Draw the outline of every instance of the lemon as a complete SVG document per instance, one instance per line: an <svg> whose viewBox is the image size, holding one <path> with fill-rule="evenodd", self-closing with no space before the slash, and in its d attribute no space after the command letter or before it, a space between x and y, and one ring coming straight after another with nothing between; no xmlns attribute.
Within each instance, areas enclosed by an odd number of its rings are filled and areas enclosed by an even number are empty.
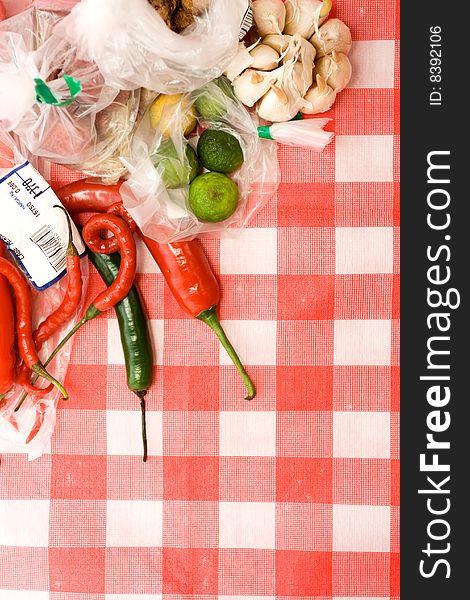
<svg viewBox="0 0 470 600"><path fill-rule="evenodd" d="M238 139L234 136L224 131L207 129L200 137L197 148L197 152L200 160L204 167L209 170L227 174L235 171L243 164L244 160L243 152Z"/></svg>
<svg viewBox="0 0 470 600"><path fill-rule="evenodd" d="M229 218L235 211L238 205L239 199L239 192L237 184L224 174L214 172L210 172L197 176L189 187L189 205L193 213L199 220L204 222L215 223L223 221Z"/></svg>
<svg viewBox="0 0 470 600"><path fill-rule="evenodd" d="M181 135L189 135L195 128L197 124L196 113L189 98L180 94L168 95L162 94L155 99L149 110L152 127L161 130L163 136L168 137L180 124L183 130ZM180 111L180 116L177 115Z"/></svg>

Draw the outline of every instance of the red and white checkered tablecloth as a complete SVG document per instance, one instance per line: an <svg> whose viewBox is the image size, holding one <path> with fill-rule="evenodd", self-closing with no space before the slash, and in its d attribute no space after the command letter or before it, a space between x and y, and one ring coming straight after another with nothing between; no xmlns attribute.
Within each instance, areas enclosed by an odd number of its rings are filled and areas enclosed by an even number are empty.
<svg viewBox="0 0 470 600"><path fill-rule="evenodd" d="M398 72L399 0L336 0L336 15L350 25L354 41L351 57L355 73L348 89L340 94L331 115L336 140L321 154L283 146L280 151L282 182L277 196L238 238L203 242L222 286L221 319L256 383L259 395L250 403L245 402L239 377L208 328L181 313L150 256L142 259L138 281L147 305L156 349L155 384L148 397L149 462L142 464L138 404L127 388L115 314L99 317L77 335L66 383L72 397L67 406L61 405L49 452L34 462L0 448L0 600L385 600L399 597L399 466L398 433L399 401L399 268L398 261L399 207L399 83ZM101 285L97 273L92 272L89 299ZM65 181L65 170L52 169L51 179Z"/></svg>

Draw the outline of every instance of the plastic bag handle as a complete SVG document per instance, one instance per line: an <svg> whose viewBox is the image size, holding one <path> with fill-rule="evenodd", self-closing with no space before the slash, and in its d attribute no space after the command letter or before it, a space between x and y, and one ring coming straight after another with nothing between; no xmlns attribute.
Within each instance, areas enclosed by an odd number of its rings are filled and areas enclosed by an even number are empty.
<svg viewBox="0 0 470 600"><path fill-rule="evenodd" d="M64 75L63 78L66 83L70 93L70 98L62 101L58 100L44 80L38 78L34 79L35 85L36 97L37 103L43 103L59 107L66 107L70 105L76 97L82 91L82 86L80 81L68 75Z"/></svg>

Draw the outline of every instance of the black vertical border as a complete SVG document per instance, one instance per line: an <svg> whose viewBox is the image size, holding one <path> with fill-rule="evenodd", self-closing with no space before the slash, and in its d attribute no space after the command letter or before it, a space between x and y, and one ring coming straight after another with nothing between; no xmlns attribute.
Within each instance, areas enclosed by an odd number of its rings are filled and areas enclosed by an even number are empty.
<svg viewBox="0 0 470 600"><path fill-rule="evenodd" d="M442 600L466 597L470 568L466 550L467 535L470 531L470 503L466 495L470 437L468 410L470 395L466 385L466 374L470 372L470 322L468 306L470 267L470 199L465 176L470 173L469 128L470 101L465 90L469 76L466 44L470 34L464 30L468 5L464 3L452 4L435 0L402 4L401 9L401 258L401 596L403 600ZM427 339L431 335L425 319L432 310L427 305L427 270L431 265L425 256L428 245L435 247L446 243L450 246L451 287L457 288L461 295L461 306L455 310L449 310L452 322L450 333L450 375L451 401L445 409L451 412L451 427L439 438L451 442L450 450L439 452L441 462L450 461L450 496L433 495L437 503L446 497L450 497L451 507L445 517L452 528L449 537L441 542L429 540L426 527L434 517L426 510L427 495L418 495L418 489L426 488L426 474L420 473L418 456L426 450L426 417L431 408L425 399L429 382L420 381L420 376L427 374ZM450 150L451 184L445 188L451 193L451 225L447 232L434 232L427 225L427 196L431 186L427 182L427 154L439 150ZM442 30L442 83L430 82L430 27L440 26ZM438 567L434 576L427 579L419 574L420 561L426 559L426 570L439 558L448 559L451 571L447 580L444 565ZM450 552L443 554L435 554L429 559L422 551L429 541L434 548L442 548L450 542ZM429 96L433 86L442 88L442 106L429 106ZM447 474L435 473L435 481L440 482ZM452 236L449 241L443 239L446 234Z"/></svg>

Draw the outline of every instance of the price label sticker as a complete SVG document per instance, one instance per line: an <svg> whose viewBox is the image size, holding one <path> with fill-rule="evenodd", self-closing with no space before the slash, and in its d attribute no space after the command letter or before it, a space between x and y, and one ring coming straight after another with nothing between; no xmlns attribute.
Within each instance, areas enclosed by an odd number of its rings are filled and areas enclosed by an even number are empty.
<svg viewBox="0 0 470 600"><path fill-rule="evenodd" d="M65 213L60 209L62 205L45 179L27 161L0 177L0 236L36 289L42 291L57 282L66 272L66 250L68 243L68 225ZM76 227L72 223L73 241L80 255L85 255L85 247Z"/></svg>

